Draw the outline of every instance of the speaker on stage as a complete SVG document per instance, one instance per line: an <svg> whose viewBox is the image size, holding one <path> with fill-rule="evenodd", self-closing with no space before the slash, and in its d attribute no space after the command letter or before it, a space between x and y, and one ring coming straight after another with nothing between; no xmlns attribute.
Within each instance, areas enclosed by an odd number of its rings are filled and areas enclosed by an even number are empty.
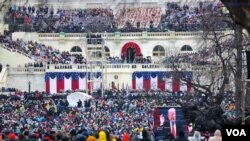
<svg viewBox="0 0 250 141"><path fill-rule="evenodd" d="M250 51L246 51L247 67L247 79L250 79Z"/></svg>
<svg viewBox="0 0 250 141"><path fill-rule="evenodd" d="M140 28L140 22L137 22L137 28Z"/></svg>

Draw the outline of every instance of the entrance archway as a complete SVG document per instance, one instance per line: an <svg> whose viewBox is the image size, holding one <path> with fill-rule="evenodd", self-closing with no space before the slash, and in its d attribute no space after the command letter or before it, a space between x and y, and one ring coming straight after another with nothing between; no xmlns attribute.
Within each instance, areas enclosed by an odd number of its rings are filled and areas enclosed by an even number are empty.
<svg viewBox="0 0 250 141"><path fill-rule="evenodd" d="M82 52L82 50L79 46L75 46L71 48L71 52L75 52L73 53L78 52Z"/></svg>
<svg viewBox="0 0 250 141"><path fill-rule="evenodd" d="M122 59L127 61L127 63L131 63L135 61L134 60L137 58L135 57L142 56L140 46L137 44L133 42L129 42L127 43L122 47L121 54Z"/></svg>

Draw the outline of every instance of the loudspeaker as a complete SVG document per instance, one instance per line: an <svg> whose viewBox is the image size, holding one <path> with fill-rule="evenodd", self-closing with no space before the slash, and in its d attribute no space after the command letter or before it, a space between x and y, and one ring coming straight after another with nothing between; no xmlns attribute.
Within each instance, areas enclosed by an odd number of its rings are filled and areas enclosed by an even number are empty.
<svg viewBox="0 0 250 141"><path fill-rule="evenodd" d="M250 79L250 51L246 51L247 67L247 79Z"/></svg>

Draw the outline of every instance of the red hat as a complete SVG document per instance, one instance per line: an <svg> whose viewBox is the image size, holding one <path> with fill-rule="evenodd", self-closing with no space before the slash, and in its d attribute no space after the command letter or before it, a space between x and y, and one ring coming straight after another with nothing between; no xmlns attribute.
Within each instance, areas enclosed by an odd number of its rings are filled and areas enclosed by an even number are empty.
<svg viewBox="0 0 250 141"><path fill-rule="evenodd" d="M8 139L11 140L15 140L16 139L16 135L13 133L9 133L8 135Z"/></svg>
<svg viewBox="0 0 250 141"><path fill-rule="evenodd" d="M53 141L50 137L46 136L44 139L44 140Z"/></svg>
<svg viewBox="0 0 250 141"><path fill-rule="evenodd" d="M34 133L35 138L38 139L39 138L39 134L38 133Z"/></svg>

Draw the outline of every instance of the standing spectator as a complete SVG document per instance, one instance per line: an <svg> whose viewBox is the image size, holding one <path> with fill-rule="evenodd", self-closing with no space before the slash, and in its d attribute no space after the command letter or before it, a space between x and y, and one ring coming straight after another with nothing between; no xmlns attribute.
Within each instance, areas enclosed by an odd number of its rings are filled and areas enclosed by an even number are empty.
<svg viewBox="0 0 250 141"><path fill-rule="evenodd" d="M82 107L82 102L79 98L79 101L77 103L77 107L80 108Z"/></svg>
<svg viewBox="0 0 250 141"><path fill-rule="evenodd" d="M143 130L142 133L142 137L141 141L151 141L148 137L148 132L145 130Z"/></svg>
<svg viewBox="0 0 250 141"><path fill-rule="evenodd" d="M93 136L89 136L87 139L87 141L97 141L97 139Z"/></svg>
<svg viewBox="0 0 250 141"><path fill-rule="evenodd" d="M185 132L184 131L180 131L178 134L177 139L176 137L175 141L188 141L187 137L185 136Z"/></svg>
<svg viewBox="0 0 250 141"><path fill-rule="evenodd" d="M195 131L194 134L194 135L191 141L201 141L201 135L199 131Z"/></svg>
<svg viewBox="0 0 250 141"><path fill-rule="evenodd" d="M99 141L107 141L107 135L105 131L103 130L102 129L99 133Z"/></svg>
<svg viewBox="0 0 250 141"><path fill-rule="evenodd" d="M204 137L204 141L209 141L210 135L211 134L207 131L206 130Z"/></svg>
<svg viewBox="0 0 250 141"><path fill-rule="evenodd" d="M125 132L122 137L123 139L123 141L130 141L129 136L130 135L126 132Z"/></svg>
<svg viewBox="0 0 250 141"><path fill-rule="evenodd" d="M215 135L208 140L210 141L222 141L221 132L221 131L217 129L214 134Z"/></svg>

